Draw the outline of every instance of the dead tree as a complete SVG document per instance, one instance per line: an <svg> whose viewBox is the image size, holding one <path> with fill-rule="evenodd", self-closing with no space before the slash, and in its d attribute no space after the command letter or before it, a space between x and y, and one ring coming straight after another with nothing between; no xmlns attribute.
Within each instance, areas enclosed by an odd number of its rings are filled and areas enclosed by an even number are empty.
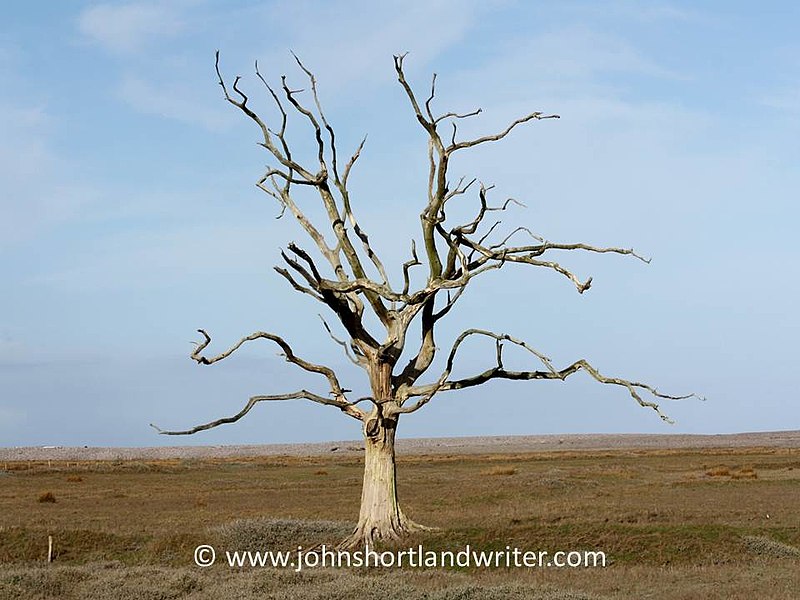
<svg viewBox="0 0 800 600"><path fill-rule="evenodd" d="M572 251L626 255L648 262L631 249L549 241L520 226L501 235L500 222L489 217L508 208L515 200L492 206L488 198L491 187L463 177L454 183L449 176L450 161L458 152L503 139L521 124L559 117L534 111L513 121L500 133L460 141L457 123L482 111L433 113L436 75L425 98L421 102L404 75L404 55L394 56L394 69L416 119L428 136L427 196L420 214L422 253L412 239L409 259L402 264L402 287L393 286L381 259L354 214L347 181L364 147L364 140L342 165L334 131L320 105L314 75L297 59L310 87L310 102L300 100L300 90L290 88L283 76L279 91L270 86L255 66L255 73L280 114L278 122L269 124L250 107L237 76L229 87L220 72L218 52L215 69L226 100L254 122L260 131L259 144L268 152L274 166L269 167L255 185L294 217L313 243L313 253L293 242L281 254L283 265L274 268L296 291L316 299L334 314L347 334L347 339L338 339L324 319L325 330L353 362L364 370L372 392L369 397L351 398L333 368L303 360L281 336L258 330L214 357L203 355L212 338L201 328L202 339L190 357L199 364L210 365L230 356L246 343L261 340L276 345L289 363L325 379L325 391L315 392L303 389L286 393L253 396L237 414L181 431L157 431L169 435L187 435L238 421L260 402L301 399L332 407L361 422L365 448L365 466L359 521L343 547L392 540L421 528L403 513L398 501L395 460L395 436L400 416L417 411L440 393L482 385L493 380L564 380L581 370L600 383L623 387L638 404L653 410L667 421L656 402L644 396L676 400L690 396L669 396L644 383L606 376L583 358L560 368L528 343L510 335L471 327L459 335L447 352L443 371L434 377L428 375L438 351L435 341L436 325L450 313L471 283L487 272L515 265L542 268L567 278L581 294L590 288L591 278L583 280L551 257L559 252ZM494 346L493 362L482 371L466 377L452 377L461 346L469 338L484 338ZM300 164L293 154L286 136L289 109L305 120L316 141L315 164ZM313 223L296 202L295 190L302 187L314 190L327 216L327 222ZM475 216L469 222L451 223L445 214L449 204L462 201L475 191ZM534 364L529 370L512 370L503 365L503 350L512 345L528 352ZM424 270L425 285L413 286L410 271L416 267ZM412 343L413 356L404 364L399 362L404 349ZM373 313L381 327L368 327L365 311ZM511 242L524 236L524 243Z"/></svg>

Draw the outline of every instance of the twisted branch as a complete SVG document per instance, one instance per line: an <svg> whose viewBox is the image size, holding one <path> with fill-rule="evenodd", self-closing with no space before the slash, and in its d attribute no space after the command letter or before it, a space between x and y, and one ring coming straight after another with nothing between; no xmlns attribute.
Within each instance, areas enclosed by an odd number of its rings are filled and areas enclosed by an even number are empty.
<svg viewBox="0 0 800 600"><path fill-rule="evenodd" d="M565 380L571 375L582 370L600 383L625 387L631 396L640 406L654 410L664 422L673 423L671 419L663 413L657 403L643 398L639 392L645 391L657 398L672 400L681 400L694 397L703 400L705 399L694 393L683 395L673 395L661 393L651 385L640 382L606 376L601 373L585 359L581 359L560 370L554 369L549 358L536 351L523 341L504 334L498 334L485 330L469 329L462 333L456 340L449 354L447 364L442 374L436 382L425 386L412 387L406 390L407 397L420 397L415 403L398 409L398 413L413 413L428 402L437 392L463 389L480 385L495 379L520 380ZM496 366L469 377L453 380L448 379L452 371L455 357L461 343L468 337L477 334L496 339ZM519 371L509 370L504 367L502 361L502 341L508 341L527 350L538 358L548 370Z"/></svg>
<svg viewBox="0 0 800 600"><path fill-rule="evenodd" d="M344 391L338 380L334 371L329 367L309 362L295 355L289 344L279 336L268 332L258 331L242 338L228 349L217 355L210 358L202 355L202 351L211 343L211 337L204 329L196 330L203 335L204 341L197 344L190 357L199 364L210 365L226 358L236 351L247 342L264 339L274 342L279 346L286 361L296 365L305 371L322 375L328 380L333 395L337 404L349 404L344 399Z"/></svg>
<svg viewBox="0 0 800 600"><path fill-rule="evenodd" d="M338 407L346 414L359 420L363 420L363 413L352 404L341 405L331 401L330 399L303 389L292 393L272 395L260 395L251 397L243 408L234 415L198 425L186 430L164 430L152 423L149 425L161 435L191 435L198 432L208 430L222 425L236 422L248 414L253 407L260 402L306 399L316 403Z"/></svg>

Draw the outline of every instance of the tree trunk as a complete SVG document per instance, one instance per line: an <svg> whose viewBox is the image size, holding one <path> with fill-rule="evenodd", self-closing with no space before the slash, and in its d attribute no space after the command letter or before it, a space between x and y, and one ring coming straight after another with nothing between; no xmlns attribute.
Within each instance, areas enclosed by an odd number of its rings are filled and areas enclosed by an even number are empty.
<svg viewBox="0 0 800 600"><path fill-rule="evenodd" d="M340 547L345 548L368 545L373 546L377 543L395 541L412 532L428 528L418 525L405 516L398 503L395 454L395 436L397 421L379 418L368 419L365 425L365 462L360 512L358 523L353 533L341 543Z"/></svg>
<svg viewBox="0 0 800 600"><path fill-rule="evenodd" d="M373 413L365 420L363 429L365 449L364 473L359 520L354 532L339 545L343 548L349 548L366 545L373 546L377 543L395 541L414 531L430 529L413 522L403 514L398 501L395 453L395 437L398 417L389 418L383 417L380 404ZM375 368L372 373L373 390L376 398L386 398L390 393L389 380L391 371L389 365L383 364Z"/></svg>

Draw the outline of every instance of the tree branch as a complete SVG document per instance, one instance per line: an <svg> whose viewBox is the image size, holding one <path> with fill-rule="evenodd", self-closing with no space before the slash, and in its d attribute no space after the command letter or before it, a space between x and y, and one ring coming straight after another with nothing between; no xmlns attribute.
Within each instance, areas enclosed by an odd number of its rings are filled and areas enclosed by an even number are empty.
<svg viewBox="0 0 800 600"><path fill-rule="evenodd" d="M342 404L303 389L292 393L272 395L261 395L251 397L243 409L234 415L222 418L184 430L164 430L152 423L149 425L162 435L191 435L198 432L211 429L222 425L236 422L246 415L257 403L267 401L278 401L300 399L306 399L317 403L336 407L355 419L363 420L365 414L352 403Z"/></svg>
<svg viewBox="0 0 800 600"><path fill-rule="evenodd" d="M448 355L445 368L435 383L427 385L407 388L406 392L409 397L422 396L416 403L410 406L401 408L398 412L405 413L414 412L423 406L439 391L447 390L449 385L448 378L451 374L454 367L455 358L462 343L471 336L481 336L494 339L496 343L496 350L497 368L502 369L502 342L508 342L524 349L538 358L551 374L556 372L551 363L551 359L535 349L523 340L516 338L504 333L500 334L486 330L474 328L470 328L461 333L456 339Z"/></svg>
<svg viewBox="0 0 800 600"><path fill-rule="evenodd" d="M235 344L227 350L211 358L201 355L202 351L210 344L211 338L204 329L196 330L203 335L204 341L198 344L190 357L199 364L209 365L224 359L232 354L247 342L262 339L270 340L280 347L287 362L294 364L306 371L323 375L329 381L331 392L335 398L344 401L344 392L333 370L326 366L312 363L296 356L290 346L284 339L277 335L261 331L256 332L242 338Z"/></svg>
<svg viewBox="0 0 800 600"><path fill-rule="evenodd" d="M262 119L246 105L249 99L241 90L238 86L241 77L237 76L234 80L233 86L233 90L240 99L237 100L231 96L222 76L220 68L220 54L218 50L215 55L215 69L219 84L223 91L225 99L240 110L249 118L256 123L262 133L263 139L262 145L278 160L280 164L289 169L298 172L305 179L309 181L313 181L315 176L282 152L274 143L270 129Z"/></svg>
<svg viewBox="0 0 800 600"><path fill-rule="evenodd" d="M417 255L415 240L412 238L411 245L411 259L403 263L402 268L404 284L402 294L406 296L409 292L410 282L410 276L409 272L411 267L421 264Z"/></svg>
<svg viewBox="0 0 800 600"><path fill-rule="evenodd" d="M364 364L355 356L351 353L350 348L346 342L336 337L327 322L320 313L318 316L322 322L325 329L333 341L342 348L349 361L358 366L364 367Z"/></svg>
<svg viewBox="0 0 800 600"><path fill-rule="evenodd" d="M309 295L316 300L323 302L325 301L323 296L317 293L312 289L302 285L296 281L288 271L284 268L275 266L273 269L288 281L292 288L299 292Z"/></svg>
<svg viewBox="0 0 800 600"><path fill-rule="evenodd" d="M474 140L459 142L457 143L453 142L446 150L448 154L458 150L471 147L488 142L499 141L508 135L513 129L519 125L532 120L559 119L560 115L545 115L541 112L537 111L515 120L504 130L497 134L484 136Z"/></svg>
<svg viewBox="0 0 800 600"><path fill-rule="evenodd" d="M676 396L662 393L648 384L604 375L584 359L577 360L567 367L560 370L555 370L549 360L522 342L501 334L480 330L467 330L459 336L450 352L447 366L437 382L424 386L418 386L407 390L408 397L421 397L417 402L398 411L406 413L414 412L431 399L437 392L456 390L477 386L495 379L520 380L565 380L571 375L582 370L600 383L619 386L627 389L630 395L640 406L653 409L665 422L673 423L671 419L663 413L657 403L643 398L639 392L645 391L657 398L672 400L681 400L693 397L704 399L694 393ZM499 346L496 355L497 362L495 366L476 375L454 380L447 379L450 375L457 350L464 339L475 332L495 338L499 344L505 339L525 348L536 355L548 370L519 371L508 370L503 366Z"/></svg>

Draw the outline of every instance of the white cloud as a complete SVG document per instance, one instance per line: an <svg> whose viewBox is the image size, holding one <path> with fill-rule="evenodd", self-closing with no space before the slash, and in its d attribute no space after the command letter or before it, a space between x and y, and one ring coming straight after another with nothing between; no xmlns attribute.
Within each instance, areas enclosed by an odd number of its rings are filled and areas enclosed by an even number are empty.
<svg viewBox="0 0 800 600"><path fill-rule="evenodd" d="M69 170L65 162L52 148L50 142L51 121L43 108L21 107L0 101L0 188L3 192L0 196L0 243L13 243L31 236L55 223L74 216L92 197L92 191L66 176Z"/></svg>
<svg viewBox="0 0 800 600"><path fill-rule="evenodd" d="M515 41L503 58L519 69L518 73L528 76L532 74L536 79L551 78L557 81L567 81L575 79L592 79L597 76L615 73L622 73L660 78L679 79L679 75L655 63L622 38L583 26L574 26L539 35L526 42Z"/></svg>
<svg viewBox="0 0 800 600"><path fill-rule="evenodd" d="M210 94L200 94L189 85L177 83L159 85L135 76L130 75L123 78L117 89L118 96L133 108L141 113L155 115L191 124L198 124L211 131L219 131L224 129L234 120L217 97Z"/></svg>
<svg viewBox="0 0 800 600"><path fill-rule="evenodd" d="M83 11L80 15L78 21L79 30L88 38L111 51L119 53L130 53L141 49L158 38L173 36L184 29L185 24L176 6L168 3L133 2L124 4L98 4Z"/></svg>
<svg viewBox="0 0 800 600"><path fill-rule="evenodd" d="M765 96L761 98L761 103L767 107L788 113L800 115L800 87L797 88L779 91Z"/></svg>
<svg viewBox="0 0 800 600"><path fill-rule="evenodd" d="M426 64L457 43L474 27L482 13L490 10L497 2L456 2L452 0L436 0L428 2L408 2L398 5L355 2L349 5L298 0L251 6L218 8L192 0L179 0L168 3L142 2L98 5L84 11L77 22L80 32L105 49L123 56L126 74L116 85L117 95L137 111L199 125L217 132L236 120L218 104L219 95L200 88L200 81L208 82L206 71L199 71L196 63L186 64L185 57L172 51L175 46L166 46L157 53L147 52L153 43L173 38L181 42L188 31L204 40L210 50L219 45L223 58L223 71L231 75L241 73L253 85L252 60L258 58L266 77L273 80L282 72L288 72L290 82L304 88L304 74L295 69L288 50L292 48L318 76L324 103L334 109L340 91L360 85L363 89L386 83L394 77L391 63L393 54L410 51L409 70L426 69ZM260 41L265 27L273 29L280 23L265 48ZM252 40L242 47L242 40Z"/></svg>
<svg viewBox="0 0 800 600"><path fill-rule="evenodd" d="M441 85L435 106L442 112L449 110L465 111L481 106L484 110L480 118L459 122L459 134L462 139L500 130L514 117L536 110L561 114L564 120L556 126L560 131L569 126L566 121L579 121L587 134L593 131L639 131L641 138L655 134L674 139L676 133L686 131L690 126L704 126L705 115L687 110L682 106L629 96L629 91L643 88L634 81L641 77L674 80L680 77L660 65L622 38L583 26L573 26L549 31L530 38L508 38L494 55L484 62L458 72ZM548 130L556 125L533 125Z"/></svg>
<svg viewBox="0 0 800 600"><path fill-rule="evenodd" d="M666 21L687 21L701 19L700 15L696 12L681 8L668 3L649 2L645 3L629 0L619 0L600 4L594 2L586 3L579 3L570 8L582 16L606 17L616 19L629 19L643 22Z"/></svg>
<svg viewBox="0 0 800 600"><path fill-rule="evenodd" d="M81 255L73 255L69 266L55 267L50 273L31 277L27 282L70 291L136 289L157 287L195 274L268 273L271 267L270 262L265 262L264 253L280 244L272 240L264 225L240 224L229 224L181 226L154 231L131 231L93 240Z"/></svg>
<svg viewBox="0 0 800 600"><path fill-rule="evenodd" d="M498 3L493 1L482 2L445 0L420 2L388 3L357 3L346 8L337 3L298 2L293 0L272 5L264 16L271 21L279 17L283 25L282 34L295 52L317 75L326 95L332 98L341 89L353 89L354 82L372 86L393 80L392 55L408 51L414 59L409 62L409 70L424 69L426 64L463 39L479 21L480 15L492 9ZM288 56L285 47L276 48L272 46L255 54L263 64L287 65ZM307 14L315 14L315 19L308 19Z"/></svg>
<svg viewBox="0 0 800 600"><path fill-rule="evenodd" d="M409 50L413 55L409 69L421 69L443 51L459 41L474 25L479 14L493 4L449 1L409 3L400 11L385 5L365 5L345 9L341 6L314 2L295 2L227 10L226 21L241 23L236 32L236 44L226 52L227 44L222 42L223 70L226 74L245 73L248 84L253 85L252 60L258 58L266 77L272 79L284 70L289 71L289 81L303 87L304 74L294 68L288 51L290 47L318 74L324 104L334 110L341 90L356 90L356 84L372 88L393 79L392 54ZM220 103L220 94L212 91L212 78L196 64L187 64L185 57L165 50L156 57L144 52L137 54L135 64L127 55L125 73L116 85L116 95L137 112L202 126L207 130L219 132L238 122L237 116ZM80 20L80 30L110 51L127 54L140 49L157 36L180 35L191 17L195 33L205 38L212 34L202 24L219 20L214 8L194 3L194 13L178 10L190 5L189 0L165 5L146 4L100 5L85 11ZM239 47L239 38L258 40L254 27L273 22L279 17L284 26L278 36L282 41L270 40L271 48L264 49ZM224 40L234 34L223 29L220 34ZM244 66L232 57L246 56ZM313 21L306 18L308 14L318 15Z"/></svg>

